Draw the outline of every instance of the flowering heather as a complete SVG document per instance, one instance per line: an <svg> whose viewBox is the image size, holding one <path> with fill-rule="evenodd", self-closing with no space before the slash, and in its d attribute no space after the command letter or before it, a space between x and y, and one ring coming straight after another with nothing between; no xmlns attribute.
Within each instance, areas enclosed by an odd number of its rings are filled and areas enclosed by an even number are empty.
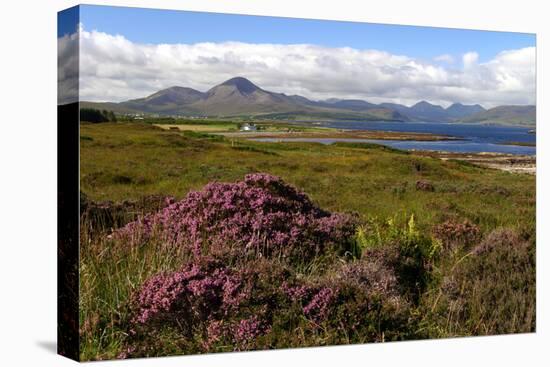
<svg viewBox="0 0 550 367"><path fill-rule="evenodd" d="M134 298L135 309L134 324L139 325L149 324L160 321L174 321L192 327L194 323L203 322L210 316L217 314L222 316L229 313L236 308L249 297L250 292L242 278L234 272L227 269L217 262L210 260L204 260L196 263L187 264L179 271L155 275L144 283Z"/></svg>
<svg viewBox="0 0 550 367"><path fill-rule="evenodd" d="M310 259L326 250L330 246L340 245L344 246L354 235L355 218L349 215L338 213L330 213L315 206L306 195L295 188L283 182L280 178L266 174L248 174L244 180L234 183L209 183L200 191L190 192L186 198L167 207L157 213L147 215L123 228L118 234L132 238L147 238L157 232L165 242L187 247L195 256L223 254L233 254L242 258L249 254L264 256L279 256L286 258Z"/></svg>
<svg viewBox="0 0 550 367"><path fill-rule="evenodd" d="M442 241L445 247L449 249L454 249L459 245L471 245L480 239L480 232L479 227L467 220L462 221L464 222L449 221L436 225L433 229L433 233L436 238Z"/></svg>
<svg viewBox="0 0 550 367"><path fill-rule="evenodd" d="M489 233L478 245L473 248L472 252L477 255L487 254L498 249L507 249L510 254L516 251L524 251L529 248L530 244L526 241L515 231L509 228L498 228Z"/></svg>
<svg viewBox="0 0 550 367"><path fill-rule="evenodd" d="M400 295L398 279L390 266L381 260L367 258L337 265L328 274L305 281L295 280L292 285L286 282L282 282L281 289L291 303L297 304L300 308L302 315L311 322L307 327L316 330L329 328L342 335L361 338L367 335L370 340L381 340L385 337L389 340L400 335L408 321L410 306L409 302Z"/></svg>
<svg viewBox="0 0 550 367"><path fill-rule="evenodd" d="M269 326L267 326L264 320L261 320L258 316L254 315L249 318L241 320L235 326L233 330L233 337L235 341L240 348L245 348L251 343L259 336L268 333L270 330Z"/></svg>
<svg viewBox="0 0 550 367"><path fill-rule="evenodd" d="M328 315L329 309L338 293L338 288L336 287L331 288L329 287L310 284L304 284L293 286L291 286L286 282L282 284L282 290L291 302L296 302L302 305L302 310L305 316L309 319L319 322L325 319Z"/></svg>
<svg viewBox="0 0 550 367"><path fill-rule="evenodd" d="M337 292L337 287L335 291L333 288L323 287L319 292L315 294L311 300L303 309L305 315L317 321L325 319L328 315L329 307L333 301Z"/></svg>

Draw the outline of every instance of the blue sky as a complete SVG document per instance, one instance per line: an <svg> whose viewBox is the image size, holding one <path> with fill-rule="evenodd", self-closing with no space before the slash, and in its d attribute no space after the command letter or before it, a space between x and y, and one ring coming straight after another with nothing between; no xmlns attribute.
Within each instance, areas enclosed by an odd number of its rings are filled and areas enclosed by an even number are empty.
<svg viewBox="0 0 550 367"><path fill-rule="evenodd" d="M146 9L142 8L116 7L83 5L81 9L81 20L86 30L96 30L111 34L119 34L135 43L187 43L235 41L250 43L296 44L305 43L331 47L350 47L358 49L375 49L422 59L431 59L442 54L459 56L469 51L476 51L479 55L479 62L490 61L499 51L535 46L536 39L534 34L438 28L430 27L404 26L350 22L241 15Z"/></svg>
<svg viewBox="0 0 550 367"><path fill-rule="evenodd" d="M468 104L481 104L487 107L506 104L534 104L536 97L536 37L532 34L334 21L119 7L84 5L67 11L59 18L58 37L75 31L78 20L84 26L77 37L60 37L60 43L75 43L77 48L59 44L62 50L78 49L80 74L79 94L83 99L97 101L119 101L142 97L176 84L204 91L232 77L243 76L265 89L281 93L301 95L316 100L331 98L361 99L376 103L392 102L410 105L422 100L446 106L456 102Z"/></svg>
<svg viewBox="0 0 550 367"><path fill-rule="evenodd" d="M74 33L76 31L79 21L79 6L75 6L67 9L58 13L58 18L57 16L58 24L57 33L58 37L62 37L62 36Z"/></svg>

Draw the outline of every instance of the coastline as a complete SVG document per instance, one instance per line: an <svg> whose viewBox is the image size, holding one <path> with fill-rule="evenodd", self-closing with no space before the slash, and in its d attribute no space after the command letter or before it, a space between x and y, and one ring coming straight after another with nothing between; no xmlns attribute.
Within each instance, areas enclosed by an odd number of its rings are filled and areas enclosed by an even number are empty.
<svg viewBox="0 0 550 367"><path fill-rule="evenodd" d="M258 139L314 139L340 139L344 140L348 139L407 141L432 142L443 141L466 141L467 139L448 135L419 132L403 132L376 130L361 130L314 126L310 127L264 123L256 125L262 130L250 131L238 131L234 128L229 129L225 126L190 124L155 124L156 127L166 130L174 131L179 133L189 131L221 136L231 139L253 140ZM489 152L471 153L461 153L445 151L417 150L406 150L414 155L428 156L444 160L458 160L466 162L482 167L496 169L513 173L536 175L536 156L516 154ZM502 145L537 146L534 144L510 141L501 143Z"/></svg>
<svg viewBox="0 0 550 367"><path fill-rule="evenodd" d="M361 139L384 140L419 141L455 141L464 139L446 135L426 133L402 132L383 131L373 130L360 130L342 129L324 128L324 131L270 131L240 132L225 132L220 134L226 137L233 138L238 138L255 139L259 138L272 139L290 139L295 138L318 139Z"/></svg>
<svg viewBox="0 0 550 367"><path fill-rule="evenodd" d="M449 160L457 160L467 162L485 168L490 168L512 173L523 174L536 175L536 156L521 155L517 155L501 153L490 153L488 152L472 154L468 153L461 153L422 151L414 151L414 153L418 155L427 156L440 159L444 161Z"/></svg>

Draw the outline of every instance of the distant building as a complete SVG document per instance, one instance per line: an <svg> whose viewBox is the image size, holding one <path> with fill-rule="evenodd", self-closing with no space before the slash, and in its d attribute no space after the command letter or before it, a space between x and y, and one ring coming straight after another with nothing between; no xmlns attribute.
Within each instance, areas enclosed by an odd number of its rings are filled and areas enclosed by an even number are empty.
<svg viewBox="0 0 550 367"><path fill-rule="evenodd" d="M257 129L256 125L247 123L246 123L242 125L240 130L243 131L257 131Z"/></svg>

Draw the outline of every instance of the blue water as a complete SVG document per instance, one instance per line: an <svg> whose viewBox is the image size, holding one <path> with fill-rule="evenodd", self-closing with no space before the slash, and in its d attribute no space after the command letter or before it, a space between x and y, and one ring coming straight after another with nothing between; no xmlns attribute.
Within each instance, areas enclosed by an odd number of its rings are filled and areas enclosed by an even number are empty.
<svg viewBox="0 0 550 367"><path fill-rule="evenodd" d="M494 152L521 155L536 155L536 146L520 146L503 144L509 142L536 143L536 135L529 133L530 128L511 126L507 126L472 124L444 123L404 122L364 122L340 121L322 123L321 126L343 129L356 130L366 130L400 132L430 133L440 135L446 135L464 139L457 141L408 141L386 140L350 139L303 139L299 138L281 139L254 139L260 141L307 141L328 144L338 141L377 143L404 150L428 150L467 153Z"/></svg>
<svg viewBox="0 0 550 367"><path fill-rule="evenodd" d="M518 155L535 155L535 147L529 147L509 145L501 145L489 143L480 143L465 141L411 141L389 140L364 139L342 138L337 138L333 139L329 138L254 138L250 140L265 142L310 142L326 144L331 144L336 142L365 143L372 143L384 145L403 150L445 151L447 152L468 153L494 152Z"/></svg>

